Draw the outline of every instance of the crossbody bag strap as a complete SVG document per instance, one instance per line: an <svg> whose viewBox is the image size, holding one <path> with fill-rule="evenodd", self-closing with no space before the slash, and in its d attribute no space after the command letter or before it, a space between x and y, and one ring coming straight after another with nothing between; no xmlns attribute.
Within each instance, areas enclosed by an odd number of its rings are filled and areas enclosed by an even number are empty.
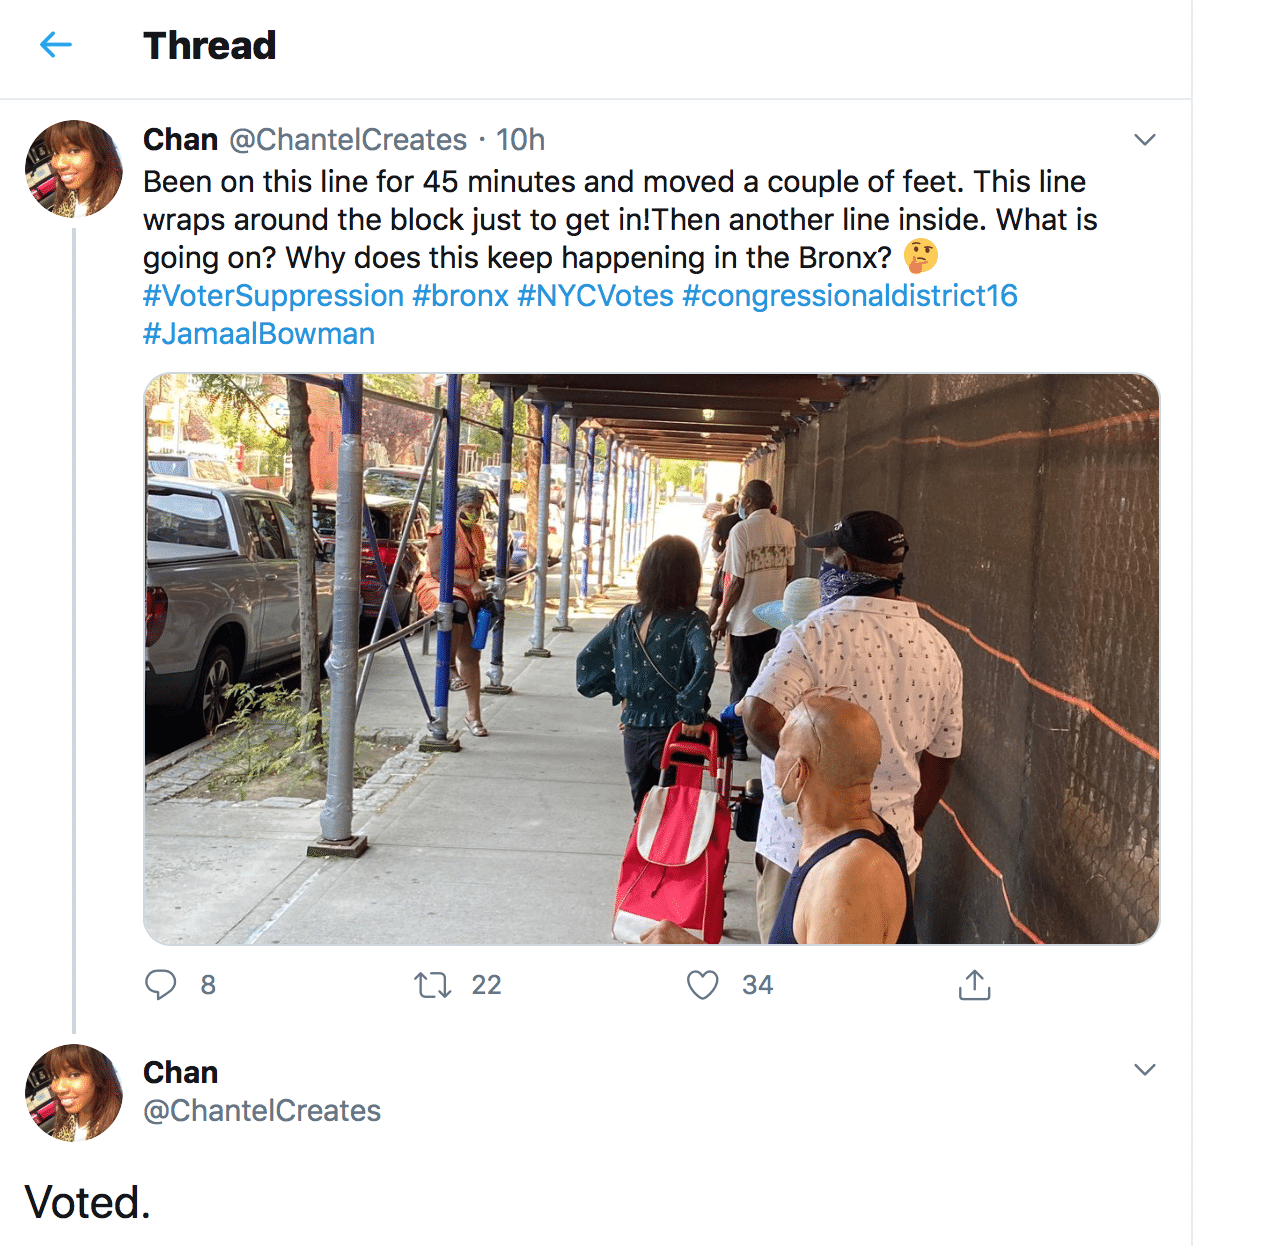
<svg viewBox="0 0 1266 1246"><path fill-rule="evenodd" d="M640 635L635 618L633 629L633 634L636 641L643 654L662 681L679 695L682 689L678 687L664 675L649 653ZM686 649L686 645L684 641L682 653L679 657L679 668Z"/></svg>

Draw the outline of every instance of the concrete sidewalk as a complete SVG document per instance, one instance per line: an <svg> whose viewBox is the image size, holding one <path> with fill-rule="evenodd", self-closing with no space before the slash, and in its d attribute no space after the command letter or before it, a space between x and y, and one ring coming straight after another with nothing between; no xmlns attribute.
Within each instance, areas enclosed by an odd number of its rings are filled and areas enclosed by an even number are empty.
<svg viewBox="0 0 1266 1246"><path fill-rule="evenodd" d="M571 614L572 633L554 632L556 596L545 619L550 658L527 658L532 609L512 602L507 610L505 680L515 691L481 701L488 738L461 733L461 750L453 754L407 754L375 787L377 797L358 804L353 829L367 834L370 848L360 860L308 859L305 848L319 836L320 804L240 806L159 796L163 775L153 775L145 838L146 926L152 936L165 944L437 945L608 944L613 896L632 817L615 707L606 699L587 701L575 692L575 659L581 648L633 594L631 573L603 599ZM418 735L426 722L400 652L378 654L357 727L358 734ZM751 846L733 840L726 884L726 941L756 942ZM429 697L434 686L434 657L410 646ZM713 690L714 713L728 701L728 676L720 675ZM465 697L451 693L451 723L462 726ZM759 774L754 762L734 766L735 783Z"/></svg>

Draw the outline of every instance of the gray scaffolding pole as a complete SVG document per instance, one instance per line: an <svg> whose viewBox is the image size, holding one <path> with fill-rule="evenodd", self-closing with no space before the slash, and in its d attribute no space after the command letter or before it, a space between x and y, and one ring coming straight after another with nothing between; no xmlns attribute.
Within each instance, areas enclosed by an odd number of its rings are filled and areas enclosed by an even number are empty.
<svg viewBox="0 0 1266 1246"><path fill-rule="evenodd" d="M566 499L562 557L560 565L561 576L560 599L557 621L552 630L558 632L569 632L573 630L568 621L571 573L571 561L573 549L573 529L575 514L575 483L576 439L580 417L570 413L570 407L565 405L563 419L568 428L568 454L566 480Z"/></svg>
<svg viewBox="0 0 1266 1246"><path fill-rule="evenodd" d="M339 391L342 420L337 476L334 612L332 627L331 655L326 664L330 687L330 728L326 800L320 816L321 839L315 847L319 853L324 842L346 845L352 856L365 850L364 836L356 837L358 850L354 850L352 832L357 662L360 610L359 592L363 501L362 376L345 374Z"/></svg>
<svg viewBox="0 0 1266 1246"><path fill-rule="evenodd" d="M542 429L541 458L538 476L537 577L531 645L524 656L550 657L552 652L544 646L544 638L548 569L548 535L552 477L552 434L553 416L551 404L537 404L542 413Z"/></svg>

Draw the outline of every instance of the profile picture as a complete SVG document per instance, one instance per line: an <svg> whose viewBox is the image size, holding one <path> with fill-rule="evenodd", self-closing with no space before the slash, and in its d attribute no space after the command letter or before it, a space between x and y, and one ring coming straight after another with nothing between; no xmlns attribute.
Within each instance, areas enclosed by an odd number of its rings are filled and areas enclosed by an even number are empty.
<svg viewBox="0 0 1266 1246"><path fill-rule="evenodd" d="M32 1120L43 1132L60 1141L77 1142L92 1140L106 1131L117 1117L122 1104L122 1092L117 1073L109 1058L94 1048L79 1043L57 1047L45 1053L32 1067L28 1075L26 1093L27 1108Z"/></svg>
<svg viewBox="0 0 1266 1246"><path fill-rule="evenodd" d="M118 191L122 178L122 166L113 140L103 129L85 120L64 120L49 126L31 145L26 156L26 176L28 188L37 203L55 215L72 218L96 214L107 206Z"/></svg>

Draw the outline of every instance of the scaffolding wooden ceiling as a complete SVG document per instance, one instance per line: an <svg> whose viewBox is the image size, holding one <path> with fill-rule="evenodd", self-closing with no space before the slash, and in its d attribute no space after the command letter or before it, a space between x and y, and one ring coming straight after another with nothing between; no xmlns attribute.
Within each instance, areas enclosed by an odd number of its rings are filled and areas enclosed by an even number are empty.
<svg viewBox="0 0 1266 1246"><path fill-rule="evenodd" d="M846 389L844 378L826 374L479 374L480 382L498 388L509 386L519 395L540 404L551 404L555 414L575 414L632 447L658 459L742 461L759 448L774 442L840 402Z"/></svg>

